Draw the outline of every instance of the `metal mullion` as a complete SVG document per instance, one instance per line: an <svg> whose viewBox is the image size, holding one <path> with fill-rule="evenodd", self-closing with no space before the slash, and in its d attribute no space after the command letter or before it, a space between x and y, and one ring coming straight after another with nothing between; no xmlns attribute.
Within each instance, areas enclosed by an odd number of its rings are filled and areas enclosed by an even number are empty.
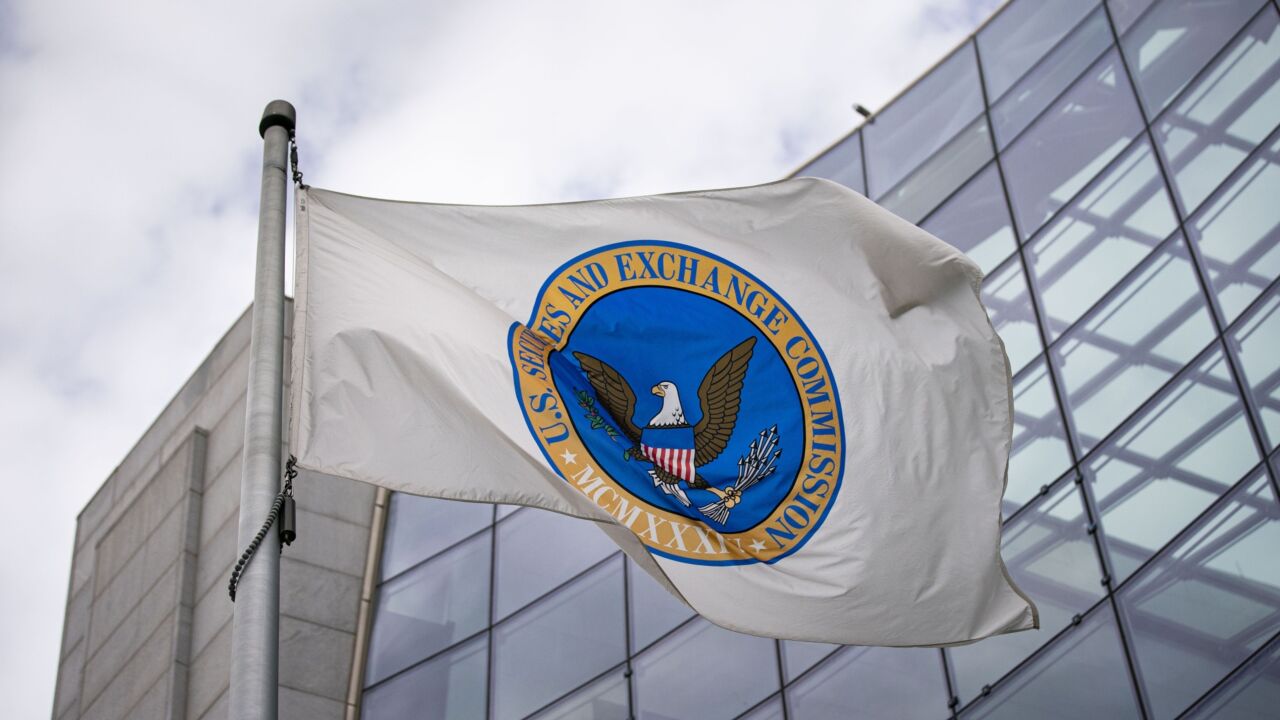
<svg viewBox="0 0 1280 720"><path fill-rule="evenodd" d="M984 162L982 166L936 203L915 225L921 227L949 202L976 181L977 177L990 168L995 159L994 155L988 161ZM890 189L890 193L903 183L899 184ZM910 175L902 181L904 183L911 179ZM959 137L959 133L954 137Z"/></svg>
<svg viewBox="0 0 1280 720"><path fill-rule="evenodd" d="M547 591L535 597L506 614L503 618L491 624L494 626L505 624L512 619L573 583L581 579L592 572L602 567L622 554L620 550L616 550L604 558L593 563Z"/></svg>
<svg viewBox="0 0 1280 720"><path fill-rule="evenodd" d="M491 545L488 614L488 621L485 630L488 635L486 653L486 695L485 714L486 718L492 718L494 687L494 641L492 630L495 623L496 587L496 571L498 538L497 533L497 508L495 504L493 518L495 522L486 529L492 533L490 540Z"/></svg>
<svg viewBox="0 0 1280 720"><path fill-rule="evenodd" d="M870 193L869 178L867 168L867 158L865 142L865 133L860 131L866 126L867 122L865 122L859 126L858 131L859 154L861 174L863 181L863 185L864 197L870 197Z"/></svg>
<svg viewBox="0 0 1280 720"><path fill-rule="evenodd" d="M1042 485L1038 493L1004 517L1001 524L1003 529L1028 512L1030 508L1036 504L1039 499L1048 495L1058 489L1058 484L1064 482L1067 477L1073 477L1079 473L1077 466L1073 464L1048 483Z"/></svg>
<svg viewBox="0 0 1280 720"><path fill-rule="evenodd" d="M948 717L953 719L957 717L957 710L960 704L957 687L952 677L952 673L948 656L946 652L945 648L938 648L939 657L944 678L944 685L947 695L947 701Z"/></svg>
<svg viewBox="0 0 1280 720"><path fill-rule="evenodd" d="M972 129L979 118L985 116L985 109L972 119L962 128L949 137L939 148L917 164L900 180L874 198L877 203L911 182L918 172L924 168L945 149ZM988 167L990 159L981 166L981 167L960 183L958 187L949 192L923 217L926 218L958 193L971 180ZM989 117L987 120L988 135L991 131ZM925 219L921 219L917 224L923 223Z"/></svg>
<svg viewBox="0 0 1280 720"><path fill-rule="evenodd" d="M1203 266L1198 246L1189 236L1186 229L1186 218L1178 204L1174 203L1174 211L1179 229L1185 238L1189 257L1201 291L1210 309L1210 319L1219 338L1225 338L1225 327L1216 299L1216 294ZM1265 9L1265 4L1241 26L1188 82L1166 107L1172 107L1236 41ZM1246 420L1259 453L1265 456L1268 448L1255 407L1250 402L1247 406ZM1228 346L1225 358L1242 401L1248 402L1246 389L1241 380L1242 374L1236 359ZM1161 154L1156 151L1155 156L1157 167L1169 193L1173 194L1174 188L1169 171ZM1151 122L1140 100L1137 107L1145 124L1145 133L1154 148L1155 139L1151 129ZM1137 90L1127 59L1121 51L1121 65L1136 97ZM1206 196L1211 197L1225 183L1230 181L1233 171ZM1280 495L1280 485L1275 478L1271 478L1274 490ZM1120 45L1113 21L1111 27L1116 44ZM1108 21L1112 20L1108 9Z"/></svg>
<svg viewBox="0 0 1280 720"><path fill-rule="evenodd" d="M1277 631L1269 640L1263 643L1247 657L1198 697L1177 716L1178 719L1189 717L1191 712L1195 710L1218 691L1236 678L1239 674L1250 666L1253 662L1266 653L1271 651L1280 640L1280 631Z"/></svg>
<svg viewBox="0 0 1280 720"><path fill-rule="evenodd" d="M476 631L453 643L391 674L364 688L364 694L381 686L423 665L439 658L489 633L488 627ZM486 687L491 685L486 677Z"/></svg>
<svg viewBox="0 0 1280 720"><path fill-rule="evenodd" d="M786 690L788 686L783 665L784 661L782 647L782 640L776 638L773 640L775 647L775 665L777 672L779 687L778 693L781 697L780 703L782 707L782 712L784 720L789 720L789 705ZM757 702L757 706L761 704Z"/></svg>
<svg viewBox="0 0 1280 720"><path fill-rule="evenodd" d="M624 555L623 562L624 639L625 646L624 679L626 684L628 708L628 717L636 717L636 712L634 694L632 685L633 671L631 661L634 651L632 639L632 600L630 588L631 562Z"/></svg>

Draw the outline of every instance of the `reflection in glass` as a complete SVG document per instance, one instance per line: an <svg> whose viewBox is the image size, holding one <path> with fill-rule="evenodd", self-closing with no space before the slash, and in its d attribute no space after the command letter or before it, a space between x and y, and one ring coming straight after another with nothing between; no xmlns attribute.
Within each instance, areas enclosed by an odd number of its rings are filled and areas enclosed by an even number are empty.
<svg viewBox="0 0 1280 720"><path fill-rule="evenodd" d="M493 505L454 501L395 493L391 496L382 557L381 578L388 579L488 525L493 519Z"/></svg>
<svg viewBox="0 0 1280 720"><path fill-rule="evenodd" d="M543 711L531 716L531 720L628 720L630 714L626 671L621 669L601 678Z"/></svg>
<svg viewBox="0 0 1280 720"><path fill-rule="evenodd" d="M877 200L880 205L912 223L918 223L994 156L985 117L979 117L970 126L959 132L953 140L918 167L911 175Z"/></svg>
<svg viewBox="0 0 1280 720"><path fill-rule="evenodd" d="M963 715L967 718L1022 720L1028 718L1072 719L1077 718L1119 719L1141 717L1127 669L1114 615L1108 604L1097 607L1080 625L1070 629L1028 667L996 688L991 696Z"/></svg>
<svg viewBox="0 0 1280 720"><path fill-rule="evenodd" d="M1050 52L1043 61L992 105L991 116L996 139L1001 150L1020 134L1060 93L1072 83L1106 50L1112 46L1112 37L1103 9L1099 7ZM1034 2L1020 2L1009 7L1037 8ZM1079 7L1088 9L1088 3L1079 3Z"/></svg>
<svg viewBox="0 0 1280 720"><path fill-rule="evenodd" d="M360 716L365 720L402 720L407 717L422 720L469 720L485 717L487 686L487 637L482 636L476 640L431 660L364 692Z"/></svg>
<svg viewBox="0 0 1280 720"><path fill-rule="evenodd" d="M827 720L831 718L859 718L869 720L897 720L901 718L943 717L946 713L947 694L939 652L933 649L846 647L787 691L791 717L795 720Z"/></svg>
<svg viewBox="0 0 1280 720"><path fill-rule="evenodd" d="M628 560L630 599L631 603L630 614L632 626L632 645L635 650L643 649L663 635L694 615L694 611L664 588L646 572Z"/></svg>
<svg viewBox="0 0 1280 720"><path fill-rule="evenodd" d="M1268 648L1260 654L1226 683L1198 705L1186 717L1190 720L1207 720L1211 718L1230 718L1244 720L1269 720L1280 706L1280 638L1272 640Z"/></svg>
<svg viewBox="0 0 1280 720"><path fill-rule="evenodd" d="M1004 344L1009 359L1011 372L1016 373L1043 351L1020 259L1014 255L1002 267L983 279L981 297L994 327Z"/></svg>
<svg viewBox="0 0 1280 720"><path fill-rule="evenodd" d="M1273 281L1280 276L1280 213L1276 212L1275 198L1280 197L1280 137L1269 149L1245 164L1188 223L1189 234L1196 244L1225 320L1230 324Z"/></svg>
<svg viewBox="0 0 1280 720"><path fill-rule="evenodd" d="M617 552L617 547L593 523L546 511L528 510L515 514L498 524L496 530L497 539L495 581L495 619L502 618L611 554Z"/></svg>
<svg viewBox="0 0 1280 720"><path fill-rule="evenodd" d="M1011 575L1022 590L1035 600L1040 612L1041 629L988 638L977 643L948 649L958 694L963 703L977 696L984 685L993 683L1069 623L1073 615L1084 612L1102 596L1101 571L1093 544L1086 532L1087 518L1076 484L1064 478L1053 490L1007 524L1003 531L1002 554Z"/></svg>
<svg viewBox="0 0 1280 720"><path fill-rule="evenodd" d="M1142 120L1117 53L1112 49L1097 62L1016 141L1003 154L1003 163L1018 225L1024 239L1029 237L1118 155L1142 129Z"/></svg>
<svg viewBox="0 0 1280 720"><path fill-rule="evenodd" d="M1016 249L1017 243L1009 217L1005 197L999 181L998 169L993 162L942 206L929 215L921 227L967 254L985 273L989 273Z"/></svg>
<svg viewBox="0 0 1280 720"><path fill-rule="evenodd" d="M495 627L493 631L493 716L498 720L521 718L552 701L626 658L622 557L618 557Z"/></svg>
<svg viewBox="0 0 1280 720"><path fill-rule="evenodd" d="M1185 215L1191 213L1221 182L1280 122L1280 24L1277 12L1269 9L1260 14L1246 30L1153 126L1153 132L1172 175L1176 194Z"/></svg>
<svg viewBox="0 0 1280 720"><path fill-rule="evenodd" d="M1122 581L1260 461L1234 383L1221 350L1217 349L1186 371L1153 406L1132 421L1115 439L1100 448L1086 465L1085 476L1091 481L1115 581Z"/></svg>
<svg viewBox="0 0 1280 720"><path fill-rule="evenodd" d="M1051 223L1027 246L1028 262L1041 297L1044 317L1050 342L1076 321L1176 228L1176 220L1149 143L1142 139L1116 160L1087 190L1065 207Z"/></svg>
<svg viewBox="0 0 1280 720"><path fill-rule="evenodd" d="M700 618L643 653L633 662L637 719L642 720L664 720L672 718L726 719L736 717L779 689L779 676L774 641L721 629Z"/></svg>
<svg viewBox="0 0 1280 720"><path fill-rule="evenodd" d="M868 195L877 199L913 171L982 113L983 106L974 51L971 43L966 43L886 108L877 113L875 122L863 127L869 188Z"/></svg>
<svg viewBox="0 0 1280 720"><path fill-rule="evenodd" d="M1112 19L1119 34L1124 34L1129 28L1155 0L1107 0L1106 4L1110 10Z"/></svg>
<svg viewBox="0 0 1280 720"><path fill-rule="evenodd" d="M861 193L865 194L862 163L862 152L859 134L855 133L846 138L799 170L795 175L817 177L832 180Z"/></svg>
<svg viewBox="0 0 1280 720"><path fill-rule="evenodd" d="M1014 414L1013 442L1009 464L1008 479L1002 504L1004 515L1008 516L1036 496L1041 486L1049 484L1070 467L1072 460L1045 360L1041 359L1016 379L1013 390Z"/></svg>
<svg viewBox="0 0 1280 720"><path fill-rule="evenodd" d="M1050 353L1058 369L1080 452L1086 453L1209 343L1215 332L1181 238L1176 237L1153 256L1120 289L1063 336Z"/></svg>
<svg viewBox="0 0 1280 720"><path fill-rule="evenodd" d="M1123 36L1121 43L1148 117L1155 117L1251 16L1265 0L1235 0L1228 2L1213 0L1161 0Z"/></svg>
<svg viewBox="0 0 1280 720"><path fill-rule="evenodd" d="M1015 2L1006 6L979 31L977 37L989 98L998 98L1071 30L1097 4L1097 0L1042 0L1038 2Z"/></svg>
<svg viewBox="0 0 1280 720"><path fill-rule="evenodd" d="M372 684L483 629L488 624L490 533L485 533L383 584L379 590L370 642L366 682Z"/></svg>
<svg viewBox="0 0 1280 720"><path fill-rule="evenodd" d="M826 643L791 641L781 641L782 645L784 675L788 683L825 658L840 646Z"/></svg>
<svg viewBox="0 0 1280 720"><path fill-rule="evenodd" d="M1265 472L1257 472L1225 500L1221 506L1117 594L1127 625L1136 663L1156 718L1172 718L1272 637L1280 623L1280 514L1280 509Z"/></svg>
<svg viewBox="0 0 1280 720"><path fill-rule="evenodd" d="M1260 416L1264 438L1270 450L1280 445L1280 292L1273 291L1232 333L1232 339L1244 378Z"/></svg>

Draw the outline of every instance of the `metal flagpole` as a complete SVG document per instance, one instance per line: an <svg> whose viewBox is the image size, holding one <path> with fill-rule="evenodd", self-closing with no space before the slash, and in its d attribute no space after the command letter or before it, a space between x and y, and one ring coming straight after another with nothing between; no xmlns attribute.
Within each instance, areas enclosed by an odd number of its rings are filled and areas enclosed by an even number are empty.
<svg viewBox="0 0 1280 720"><path fill-rule="evenodd" d="M251 544L280 491L282 424L285 234L289 152L290 140L296 124L296 111L290 103L277 99L266 106L259 128L264 144L256 269L238 531L239 548ZM276 720L278 708L279 574L279 537L269 531L241 576L235 598L230 663L230 717L239 720Z"/></svg>

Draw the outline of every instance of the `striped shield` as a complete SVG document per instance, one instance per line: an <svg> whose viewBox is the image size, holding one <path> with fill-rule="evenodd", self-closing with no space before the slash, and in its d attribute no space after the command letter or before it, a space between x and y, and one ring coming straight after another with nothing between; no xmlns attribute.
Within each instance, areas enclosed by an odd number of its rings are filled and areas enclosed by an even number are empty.
<svg viewBox="0 0 1280 720"><path fill-rule="evenodd" d="M645 428L642 433L640 447L645 457L655 465L670 474L683 480L688 483L692 483L696 477L694 441L692 429L686 425L668 428Z"/></svg>

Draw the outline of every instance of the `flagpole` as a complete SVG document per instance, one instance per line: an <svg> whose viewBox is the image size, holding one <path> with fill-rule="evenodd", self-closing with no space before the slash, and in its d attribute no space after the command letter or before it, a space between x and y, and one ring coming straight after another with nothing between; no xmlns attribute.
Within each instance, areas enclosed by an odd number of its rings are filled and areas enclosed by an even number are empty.
<svg viewBox="0 0 1280 720"><path fill-rule="evenodd" d="M279 491L281 473L285 239L289 143L296 124L296 111L290 103L277 99L266 106L259 128L264 144L257 252L238 531L239 548L248 546L266 518ZM279 540L276 532L268 532L240 579L234 604L230 672L229 717L238 720L276 720L278 709L279 581Z"/></svg>

